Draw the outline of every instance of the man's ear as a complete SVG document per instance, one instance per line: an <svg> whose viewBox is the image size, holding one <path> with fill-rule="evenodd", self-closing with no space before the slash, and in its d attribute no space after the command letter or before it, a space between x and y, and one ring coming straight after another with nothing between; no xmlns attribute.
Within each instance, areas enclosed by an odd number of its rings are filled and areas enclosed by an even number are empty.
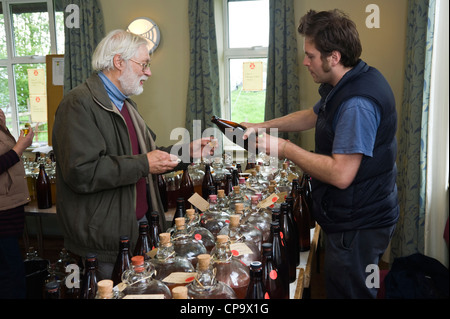
<svg viewBox="0 0 450 319"><path fill-rule="evenodd" d="M115 68L121 71L125 68L125 62L118 53L113 58L113 63Z"/></svg>
<svg viewBox="0 0 450 319"><path fill-rule="evenodd" d="M339 51L335 50L334 52L333 50L330 56L330 64L331 66L335 66L339 64L341 59L341 53Z"/></svg>

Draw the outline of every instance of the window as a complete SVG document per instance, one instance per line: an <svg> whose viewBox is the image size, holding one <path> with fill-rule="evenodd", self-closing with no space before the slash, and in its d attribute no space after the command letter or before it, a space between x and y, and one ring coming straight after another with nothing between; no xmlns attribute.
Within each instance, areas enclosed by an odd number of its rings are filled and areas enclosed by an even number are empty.
<svg viewBox="0 0 450 319"><path fill-rule="evenodd" d="M269 0L223 0L224 24L224 61L225 67L224 108L221 115L236 122L260 122L264 120L264 115L266 87L267 53L268 52L270 19L269 12Z"/></svg>
<svg viewBox="0 0 450 319"><path fill-rule="evenodd" d="M30 123L33 128L39 123L38 130L34 143L44 145L48 143L47 124L41 117L36 121L35 103L39 100L39 107L46 109L46 99L41 97L38 93L46 94L46 87L39 92L35 91L36 83L30 80L32 75L43 76L44 81L37 81L45 86L45 77L46 71L45 56L51 54L64 54L64 20L62 11L54 13L54 0L8 0L0 1L0 106L6 116L6 123L13 135L17 138L25 123Z"/></svg>

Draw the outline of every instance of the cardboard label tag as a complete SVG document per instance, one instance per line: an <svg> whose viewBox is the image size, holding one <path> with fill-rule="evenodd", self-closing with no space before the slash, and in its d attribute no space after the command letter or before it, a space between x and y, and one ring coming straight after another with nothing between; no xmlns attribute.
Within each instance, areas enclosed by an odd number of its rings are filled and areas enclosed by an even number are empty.
<svg viewBox="0 0 450 319"><path fill-rule="evenodd" d="M173 272L162 280L163 282L180 284L184 284L192 282L195 278L196 274L196 272Z"/></svg>
<svg viewBox="0 0 450 319"><path fill-rule="evenodd" d="M253 254L253 251L244 243L234 243L230 244L230 249L232 252L233 256L238 256L246 254Z"/></svg>
<svg viewBox="0 0 450 319"><path fill-rule="evenodd" d="M259 208L266 208L272 205L277 202L279 198L276 194L273 194L271 195L265 199L259 202L257 206Z"/></svg>
<svg viewBox="0 0 450 319"><path fill-rule="evenodd" d="M192 205L196 207L203 212L207 211L209 208L209 203L201 196L197 193L194 193L188 200Z"/></svg>

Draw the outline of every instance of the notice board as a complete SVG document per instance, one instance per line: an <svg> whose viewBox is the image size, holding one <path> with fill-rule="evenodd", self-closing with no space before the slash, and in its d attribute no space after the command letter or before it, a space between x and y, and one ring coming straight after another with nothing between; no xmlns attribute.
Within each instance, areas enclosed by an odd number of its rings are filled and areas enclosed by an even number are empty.
<svg viewBox="0 0 450 319"><path fill-rule="evenodd" d="M46 65L47 93L47 117L48 127L48 145L51 146L52 144L52 131L55 117L55 113L63 97L64 59L64 55L46 55Z"/></svg>

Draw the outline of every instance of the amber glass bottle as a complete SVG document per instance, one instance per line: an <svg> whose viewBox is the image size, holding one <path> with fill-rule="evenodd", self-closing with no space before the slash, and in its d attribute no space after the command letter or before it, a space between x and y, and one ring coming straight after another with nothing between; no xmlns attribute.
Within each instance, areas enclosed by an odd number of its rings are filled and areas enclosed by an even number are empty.
<svg viewBox="0 0 450 319"><path fill-rule="evenodd" d="M265 290L262 278L262 263L259 261L255 261L250 264L250 282L248 286L246 297L245 299L265 299Z"/></svg>
<svg viewBox="0 0 450 319"><path fill-rule="evenodd" d="M149 226L147 221L142 221L144 222L139 222L139 235L135 248L133 255L134 256L144 256L144 260L148 260L150 257L146 254L151 251L151 242L149 234Z"/></svg>
<svg viewBox="0 0 450 319"><path fill-rule="evenodd" d="M208 200L209 196L209 187L211 186L215 187L214 181L212 176L210 164L206 163L205 166L205 174L203 178L202 185L202 197L206 200Z"/></svg>
<svg viewBox="0 0 450 319"><path fill-rule="evenodd" d="M186 168L183 172L182 177L180 183L180 187L179 191L180 197L184 198L185 205L185 209L190 209L191 205L188 200L194 193L194 185L189 173L189 170Z"/></svg>
<svg viewBox="0 0 450 319"><path fill-rule="evenodd" d="M164 175L160 174L158 174L158 184L159 192L163 207L164 211L167 212L168 208L167 186L167 184Z"/></svg>
<svg viewBox="0 0 450 319"><path fill-rule="evenodd" d="M247 128L235 122L219 118L220 117L212 116L211 122L215 124L222 132L228 138L234 143L248 150L248 140L243 140L243 134Z"/></svg>
<svg viewBox="0 0 450 319"><path fill-rule="evenodd" d="M300 258L299 241L299 237L297 224L293 214L294 199L289 194L286 198L285 202L287 203L287 217L289 222L292 226L291 227L291 236L294 237L294 240L296 244L294 244L296 253L295 264L298 265L300 264ZM293 249L292 252L294 251Z"/></svg>
<svg viewBox="0 0 450 319"><path fill-rule="evenodd" d="M291 283L295 281L296 277L296 265L297 260L296 256L299 255L298 244L298 238L292 235L294 231L293 229L294 225L290 222L288 214L288 204L285 202L283 202L280 207L280 223L281 231L283 235L283 238L286 244L288 261L289 261L289 282Z"/></svg>
<svg viewBox="0 0 450 319"><path fill-rule="evenodd" d="M289 299L289 290L284 289L286 288L282 281L282 276L279 275L278 269L275 265L273 261L273 252L271 243L264 243L262 246L262 258L263 272L262 276L265 289L265 299Z"/></svg>
<svg viewBox="0 0 450 319"><path fill-rule="evenodd" d="M124 271L130 268L131 262L130 241L128 236L121 236L119 244L119 251L113 270L111 279L112 279L114 285L119 284L122 280L122 275Z"/></svg>
<svg viewBox="0 0 450 319"><path fill-rule="evenodd" d="M79 299L95 299L97 291L97 271L98 265L97 256L94 254L87 254L85 262L85 271L82 282Z"/></svg>
<svg viewBox="0 0 450 319"><path fill-rule="evenodd" d="M38 177L36 181L36 188L37 200L38 208L42 209L46 209L52 207L51 187L49 178L45 170L45 168L44 164L40 164L39 167L39 172Z"/></svg>
<svg viewBox="0 0 450 319"><path fill-rule="evenodd" d="M278 270L278 275L282 278L281 281L285 290L289 291L289 262L287 248L283 238L282 239L280 226L278 222L271 222L271 234L270 238L268 242L272 243L273 255L273 261Z"/></svg>
<svg viewBox="0 0 450 319"><path fill-rule="evenodd" d="M310 220L310 228L314 228L315 226L315 220L313 214L313 207L312 190L311 177L308 173L304 172L300 184L303 185L303 189L305 197L305 200L308 207Z"/></svg>
<svg viewBox="0 0 450 319"><path fill-rule="evenodd" d="M297 195L294 203L293 210L293 214L296 220L298 230L299 240L299 250L300 252L304 251L308 251L310 248L310 223L309 216L310 216L308 207L306 203L302 185L297 188Z"/></svg>

